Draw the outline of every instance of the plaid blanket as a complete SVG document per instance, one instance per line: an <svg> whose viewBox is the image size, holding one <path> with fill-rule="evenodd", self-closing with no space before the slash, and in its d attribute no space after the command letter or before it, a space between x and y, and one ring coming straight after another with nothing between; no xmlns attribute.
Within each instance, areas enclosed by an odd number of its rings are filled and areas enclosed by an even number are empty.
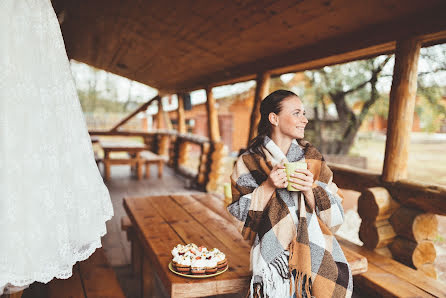
<svg viewBox="0 0 446 298"><path fill-rule="evenodd" d="M343 222L342 198L338 189L332 181L332 173L318 150L307 141L293 141L286 156L270 138L266 137L262 149L266 157L248 151L241 155L235 165L231 176L232 188L232 202L228 207L229 212L240 221L241 234L252 243L251 256L251 268L253 273L250 290L251 297L257 293L267 297L351 297L353 286L351 271L341 248L333 234ZM315 198L315 211L306 204L301 192L290 192L285 189L277 189L271 193L267 192L263 185L274 165L282 162L306 161L314 177L313 191Z"/></svg>

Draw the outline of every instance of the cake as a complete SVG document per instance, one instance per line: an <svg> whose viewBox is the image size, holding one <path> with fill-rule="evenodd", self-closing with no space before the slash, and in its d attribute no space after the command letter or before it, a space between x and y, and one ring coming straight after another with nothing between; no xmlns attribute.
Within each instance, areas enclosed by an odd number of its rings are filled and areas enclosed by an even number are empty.
<svg viewBox="0 0 446 298"><path fill-rule="evenodd" d="M176 264L175 266L177 271L184 274L188 274L191 270L191 258L187 256L179 256L177 260L176 259Z"/></svg>
<svg viewBox="0 0 446 298"><path fill-rule="evenodd" d="M173 257L174 258L179 255L179 251L182 250L184 250L184 246L185 245L179 244L173 248L171 252L171 253Z"/></svg>
<svg viewBox="0 0 446 298"><path fill-rule="evenodd" d="M210 258L206 258L206 266L205 268L206 274L212 274L216 273L218 268L217 267L217 262L215 258L211 257Z"/></svg>
<svg viewBox="0 0 446 298"><path fill-rule="evenodd" d="M199 256L198 256L193 259L192 258L191 267L191 273L195 275L201 275L206 273L206 261L203 257Z"/></svg>
<svg viewBox="0 0 446 298"><path fill-rule="evenodd" d="M228 265L225 254L216 248L209 250L203 246L197 246L194 242L186 245L178 244L171 251L172 257L172 266L174 270L180 273L197 275L212 274L225 269Z"/></svg>
<svg viewBox="0 0 446 298"><path fill-rule="evenodd" d="M217 252L214 257L215 258L217 262L217 266L219 271L225 269L228 264L227 263L226 257L224 253L220 252Z"/></svg>

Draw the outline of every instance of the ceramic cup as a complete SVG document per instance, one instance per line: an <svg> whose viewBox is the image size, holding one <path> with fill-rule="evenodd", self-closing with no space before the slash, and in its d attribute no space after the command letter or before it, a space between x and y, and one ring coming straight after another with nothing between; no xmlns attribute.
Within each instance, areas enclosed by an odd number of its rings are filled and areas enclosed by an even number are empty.
<svg viewBox="0 0 446 298"><path fill-rule="evenodd" d="M307 163L305 162L301 162L297 161L299 162L294 162L286 163L284 164L287 177L288 182L289 181L291 177L289 176L294 173L296 169L307 169ZM288 183L287 190L290 191L299 191L292 186L291 183Z"/></svg>

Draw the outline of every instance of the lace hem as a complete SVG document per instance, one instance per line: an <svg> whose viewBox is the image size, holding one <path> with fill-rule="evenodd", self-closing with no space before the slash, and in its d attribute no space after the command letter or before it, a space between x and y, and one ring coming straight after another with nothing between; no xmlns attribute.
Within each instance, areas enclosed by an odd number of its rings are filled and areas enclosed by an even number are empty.
<svg viewBox="0 0 446 298"><path fill-rule="evenodd" d="M54 270L51 272L42 272L34 273L33 277L29 278L24 276L10 275L6 277L4 281L0 281L0 295L7 293L11 293L22 290L27 287L31 284L35 282L48 283L54 278L61 279L69 279L72 275L72 267L78 262L83 261L89 258L98 248L102 247L101 239L107 232L105 227L100 233L99 238L95 241L88 244L88 248L81 253L74 253L72 261L68 264L63 266L57 266L60 267L68 267L69 269L62 270L58 269ZM113 211L112 214L104 216L104 228L105 226L105 222L109 220L113 217Z"/></svg>

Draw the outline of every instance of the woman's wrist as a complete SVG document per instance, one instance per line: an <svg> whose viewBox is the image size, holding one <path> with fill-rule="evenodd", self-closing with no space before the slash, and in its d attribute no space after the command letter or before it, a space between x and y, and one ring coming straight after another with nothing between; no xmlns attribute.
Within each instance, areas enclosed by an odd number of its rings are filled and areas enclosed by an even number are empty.
<svg viewBox="0 0 446 298"><path fill-rule="evenodd" d="M310 207L313 209L315 208L315 199L312 188L309 190L301 192L303 193L306 200Z"/></svg>

